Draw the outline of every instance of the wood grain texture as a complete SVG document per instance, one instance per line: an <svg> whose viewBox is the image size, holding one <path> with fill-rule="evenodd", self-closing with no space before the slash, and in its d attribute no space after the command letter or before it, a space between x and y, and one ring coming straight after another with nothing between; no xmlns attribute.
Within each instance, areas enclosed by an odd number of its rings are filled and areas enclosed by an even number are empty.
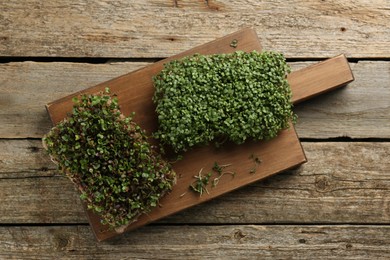
<svg viewBox="0 0 390 260"><path fill-rule="evenodd" d="M22 227L0 227L0 258L5 259L104 259L237 259L363 259L388 259L390 255L388 247L390 240L390 226L369 226L347 225L325 226L308 226L274 225L270 226L254 225L237 225L233 226L158 226L146 227L125 235L114 241L99 243L95 242L88 227L84 226Z"/></svg>
<svg viewBox="0 0 390 260"><path fill-rule="evenodd" d="M9 178L0 180L0 186L2 189L0 193L0 197L2 201L0 208L2 213L2 224L19 223L72 223L86 222L85 213L83 212L80 198L73 185L70 185L69 180L62 177L34 177L30 178L12 179Z"/></svg>
<svg viewBox="0 0 390 260"><path fill-rule="evenodd" d="M54 99L57 99L107 80L135 70L143 67L148 63L140 62L97 64L58 62L49 63L23 62L14 62L10 63L0 64L0 138L38 137L39 138L49 131L52 125L45 109L45 104Z"/></svg>
<svg viewBox="0 0 390 260"><path fill-rule="evenodd" d="M57 167L51 161L49 157L43 148L41 142L34 140L8 140L0 139L0 179L5 178L23 178L49 176L53 176L57 174Z"/></svg>
<svg viewBox="0 0 390 260"><path fill-rule="evenodd" d="M50 129L51 123L44 106L48 102L92 86L118 76L143 67L151 63L124 62L104 64L96 64L57 62L50 63L30 62L0 64L0 138L19 138L32 137L39 138ZM325 138L346 136L354 138L390 138L390 62L384 61L360 61L356 63L349 63L356 79L346 87L322 95L314 99L299 104L294 108L299 117L296 127L298 133L301 138ZM290 64L294 70L301 69L315 63L311 62L294 62Z"/></svg>
<svg viewBox="0 0 390 260"><path fill-rule="evenodd" d="M0 16L0 56L100 57L136 58L141 57L167 57L191 48L245 27L252 27L256 29L264 48L281 51L288 57L329 57L344 53L349 57L359 58L364 57L389 57L390 36L388 26L390 18L390 5L388 1L377 0L339 1L332 0L324 1L311 0L267 1L245 0L230 1L216 0L201 1L181 0L118 1L100 0L66 2L58 0L40 2L35 1L1 0L2 12Z"/></svg>
<svg viewBox="0 0 390 260"><path fill-rule="evenodd" d="M303 146L309 161L297 170L282 173L233 192L160 221L160 223L212 224L259 223L381 223L385 224L390 222L390 161L390 143L318 143L304 142ZM1 155L0 168L0 213L0 223L16 224L21 223L87 223L77 192L70 181L63 177L41 177L41 167L46 164L49 169L55 168L54 164L47 160L42 149L36 150L28 147L40 147L40 141L14 140L1 140L0 145L8 147ZM20 169L16 171L8 166L13 164ZM58 173L53 170L50 174L54 175ZM21 154L19 158L14 154Z"/></svg>
<svg viewBox="0 0 390 260"><path fill-rule="evenodd" d="M355 81L348 85L347 87L338 89L302 103L296 106L295 110L299 117L297 126L296 127L300 137L311 138L341 137L362 138L390 138L390 63L384 62L360 61L353 66Z"/></svg>

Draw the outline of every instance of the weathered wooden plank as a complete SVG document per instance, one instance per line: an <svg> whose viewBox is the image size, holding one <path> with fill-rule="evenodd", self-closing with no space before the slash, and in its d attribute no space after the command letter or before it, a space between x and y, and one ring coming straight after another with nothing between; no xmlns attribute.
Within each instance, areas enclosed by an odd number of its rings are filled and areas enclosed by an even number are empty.
<svg viewBox="0 0 390 260"><path fill-rule="evenodd" d="M40 137L50 129L52 125L44 105L51 101L81 90L107 80L140 68L148 64L143 62L116 63L104 64L65 63L45 63L24 62L20 63L8 63L0 65L0 138Z"/></svg>
<svg viewBox="0 0 390 260"><path fill-rule="evenodd" d="M13 179L0 179L0 185L1 189L0 196L2 202L0 208L2 223L74 223L85 222L85 216L80 199L72 184L67 179L60 177L31 177L33 178Z"/></svg>
<svg viewBox="0 0 390 260"><path fill-rule="evenodd" d="M343 137L360 138L390 138L390 63L384 62L379 62L361 61L353 65L353 72L356 80L344 88L338 89L302 103L295 107L295 111L299 117L297 127L297 131L300 137L309 138Z"/></svg>
<svg viewBox="0 0 390 260"><path fill-rule="evenodd" d="M59 0L39 1L0 0L2 11L0 18L0 56L45 56L78 57L167 57L235 31L244 27L252 27L256 29L265 49L272 49L284 52L287 57L330 57L344 52L349 57L390 57L389 45L390 39L388 24L390 17L390 4L386 1L377 0L373 1L360 0L356 1L270 1L243 0L231 1L214 0L202 1L180 0L127 1L92 0L87 4L83 1L73 1L69 4Z"/></svg>
<svg viewBox="0 0 390 260"><path fill-rule="evenodd" d="M327 226L273 225L269 226L259 225L236 225L234 226L149 226L123 235L116 240L99 243L95 241L88 227L84 226L20 227L0 227L0 258L7 259L123 259L266 259L390 259L390 251L388 247L390 243L390 226L373 226L345 225Z"/></svg>
<svg viewBox="0 0 390 260"><path fill-rule="evenodd" d="M163 220L164 223L272 223L276 222L303 223L390 223L390 172L390 143L318 143L304 142L303 145L309 162L296 170L280 174L231 193ZM55 167L43 154L42 150L37 151L28 147L40 147L39 141L12 140L1 140L0 147L8 143L6 151L1 154L0 169L0 223L87 223L78 195L70 181L62 177L33 177L39 175L41 166L45 164L51 169ZM14 170L19 165L22 174ZM15 158L15 153L19 153L21 158ZM6 166L16 164L12 168ZM24 160L27 163L18 163Z"/></svg>
<svg viewBox="0 0 390 260"><path fill-rule="evenodd" d="M40 137L50 129L51 125L50 120L43 105L51 101L145 66L149 63L126 62L102 64L68 63L47 63L23 62L21 63L12 63L0 64L0 138ZM390 76L388 72L390 68L390 62L382 61L360 61L359 63L350 63L355 77L355 81L343 88L302 103L296 106L295 110L299 116L296 128L300 138L322 138L346 136L354 138L390 138ZM308 66L314 62L295 62L291 64L294 70Z"/></svg>
<svg viewBox="0 0 390 260"><path fill-rule="evenodd" d="M43 148L41 142L34 140L0 140L0 178L15 178L47 176L53 176L57 174L57 167L53 164Z"/></svg>

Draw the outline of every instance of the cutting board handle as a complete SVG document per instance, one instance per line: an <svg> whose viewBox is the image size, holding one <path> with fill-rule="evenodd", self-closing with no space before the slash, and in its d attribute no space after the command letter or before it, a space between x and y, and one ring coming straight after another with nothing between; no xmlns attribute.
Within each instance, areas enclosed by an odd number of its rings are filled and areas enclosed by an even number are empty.
<svg viewBox="0 0 390 260"><path fill-rule="evenodd" d="M287 78L292 90L292 102L296 104L316 96L347 84L355 79L354 77L347 59L344 55L339 55L337 56L304 68L290 73Z"/></svg>

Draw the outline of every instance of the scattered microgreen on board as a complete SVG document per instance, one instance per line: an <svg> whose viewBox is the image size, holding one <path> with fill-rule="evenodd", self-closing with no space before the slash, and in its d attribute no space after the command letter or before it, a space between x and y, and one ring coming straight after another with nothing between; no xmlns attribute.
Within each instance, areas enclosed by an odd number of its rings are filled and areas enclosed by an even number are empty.
<svg viewBox="0 0 390 260"><path fill-rule="evenodd" d="M230 164L220 165L216 162L215 162L212 168L212 172L208 172L206 175L202 175L203 168L199 171L198 175L193 176L196 180L192 183L189 186L191 190L197 193L201 196L205 193L209 194L209 190L207 188L210 182L210 180L213 174L211 173L213 172L217 174L218 176L213 178L211 183L211 187L213 188L217 186L220 180L225 174L230 174L233 178L236 174L236 173L232 171L225 171L224 169L232 165ZM182 197L187 193L182 193L180 197Z"/></svg>
<svg viewBox="0 0 390 260"><path fill-rule="evenodd" d="M230 171L224 171L224 169L232 165L230 164L220 165L216 162L215 162L213 167L212 170L218 174L218 175L219 176L214 178L212 183L212 187L216 187L218 184L220 180L225 174L230 174L233 178L236 174L236 172Z"/></svg>
<svg viewBox="0 0 390 260"><path fill-rule="evenodd" d="M252 174L256 173L258 167L261 163L262 161L259 156L255 155L256 154L251 154L249 158L250 159L253 161L254 165L250 170L251 175Z"/></svg>
<svg viewBox="0 0 390 260"><path fill-rule="evenodd" d="M230 44L230 47L235 48L237 48L238 44L238 40L237 39L233 39Z"/></svg>
<svg viewBox="0 0 390 260"><path fill-rule="evenodd" d="M199 171L198 175L195 175L194 178L196 179L190 186L191 189L195 192L199 193L200 197L205 191L208 195L209 193L209 192L207 188L208 183L209 185L210 178L212 174L210 172L205 175L202 174L203 168Z"/></svg>

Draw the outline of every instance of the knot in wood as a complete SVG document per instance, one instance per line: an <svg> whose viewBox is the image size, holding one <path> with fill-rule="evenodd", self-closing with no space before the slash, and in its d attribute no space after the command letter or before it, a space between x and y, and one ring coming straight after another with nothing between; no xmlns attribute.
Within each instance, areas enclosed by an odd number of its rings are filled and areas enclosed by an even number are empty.
<svg viewBox="0 0 390 260"><path fill-rule="evenodd" d="M239 229L234 232L234 237L236 240L240 240L244 238L245 237L247 236Z"/></svg>
<svg viewBox="0 0 390 260"><path fill-rule="evenodd" d="M300 243L305 244L306 243L306 239L302 239L304 238L298 240L299 242Z"/></svg>
<svg viewBox="0 0 390 260"><path fill-rule="evenodd" d="M331 182L329 177L327 176L318 176L320 177L316 177L315 184L316 190L319 192L326 192L330 190L331 188Z"/></svg>
<svg viewBox="0 0 390 260"><path fill-rule="evenodd" d="M60 236L56 237L57 242L56 240L57 248L60 250L65 250L67 247L69 243L69 240L67 238Z"/></svg>

